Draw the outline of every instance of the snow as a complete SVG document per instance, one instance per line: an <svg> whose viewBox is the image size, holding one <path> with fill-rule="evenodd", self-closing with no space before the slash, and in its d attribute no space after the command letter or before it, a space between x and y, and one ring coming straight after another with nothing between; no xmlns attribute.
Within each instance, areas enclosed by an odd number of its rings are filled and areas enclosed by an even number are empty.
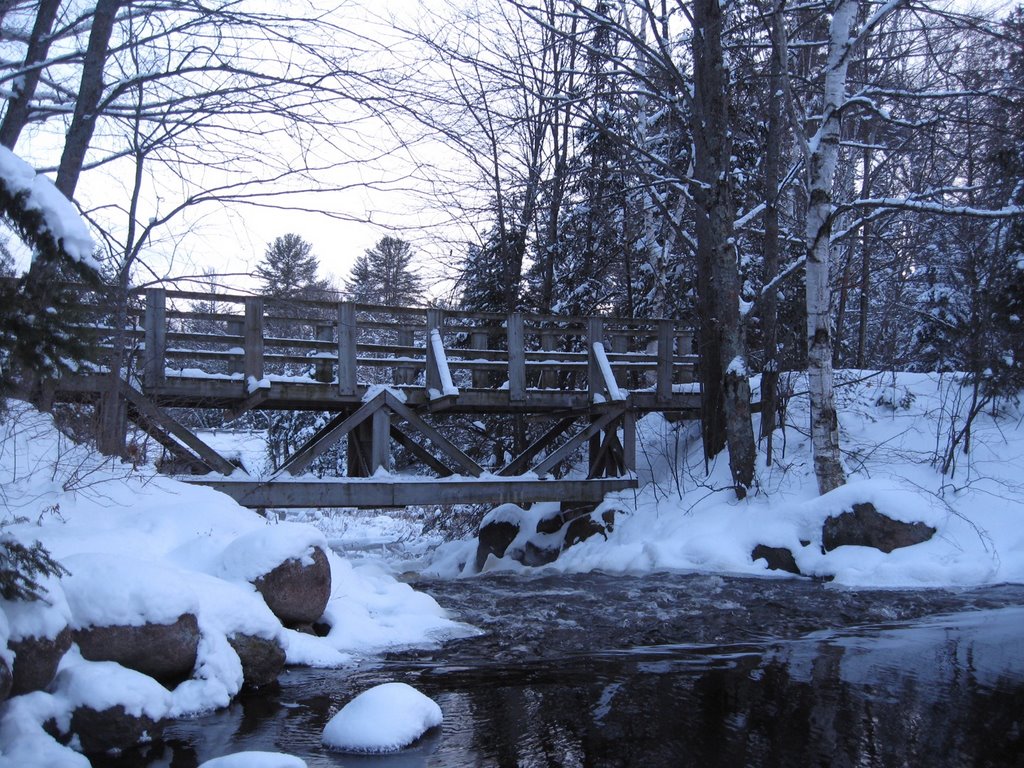
<svg viewBox="0 0 1024 768"><path fill-rule="evenodd" d="M59 581L46 581L48 602L27 604L2 603L0 637L53 636L64 626L167 623L185 612L196 614L201 635L193 677L169 691L148 677L110 662L86 662L74 650L66 655L51 690L14 697L0 705L0 765L27 768L86 766L88 761L50 736L41 726L51 719L66 732L75 705L105 707L117 704L158 717L182 717L229 705L242 686L242 668L227 638L239 633L278 639L289 663L340 667L391 646L432 645L472 631L450 619L431 597L415 591L378 566L351 563L328 550L333 589L325 614L332 630L322 638L285 629L249 582L287 559L309 560L313 547L327 548L325 533L306 523L269 521L211 489L183 484L157 475L151 467L138 468L99 456L59 435L48 417L17 401L8 401L8 414L0 425L0 479L4 534L27 544L38 541L72 573Z"/></svg>
<svg viewBox="0 0 1024 768"><path fill-rule="evenodd" d="M438 396L458 396L460 393L458 388L454 384L448 364L440 331L436 328L431 330L430 338L436 365L442 389ZM432 395L432 399L438 399Z"/></svg>
<svg viewBox="0 0 1024 768"><path fill-rule="evenodd" d="M397 751L409 745L430 729L441 725L443 718L440 707L431 699L405 683L393 682L379 685L364 691L343 707L327 724L323 733L323 743L330 748L346 752L381 753Z"/></svg>
<svg viewBox="0 0 1024 768"><path fill-rule="evenodd" d="M402 403L407 402L407 397L404 391L400 388L383 384L372 384L367 387L366 391L360 401L366 403L370 402L376 397L383 392L389 393L397 400Z"/></svg>
<svg viewBox="0 0 1024 768"><path fill-rule="evenodd" d="M594 342L593 347L594 354L600 368L605 386L612 401L622 401L626 400L626 396L620 389L617 384L608 358L603 343L599 342Z"/></svg>
<svg viewBox="0 0 1024 768"><path fill-rule="evenodd" d="M277 753L253 751L240 752L206 761L200 764L199 768L306 768L306 762L298 757Z"/></svg>
<svg viewBox="0 0 1024 768"><path fill-rule="evenodd" d="M40 212L51 235L60 242L68 256L97 270L99 266L93 258L94 244L75 206L62 194L46 176L36 173L34 169L5 147L0 147L0 180L13 195L27 194L26 208Z"/></svg>

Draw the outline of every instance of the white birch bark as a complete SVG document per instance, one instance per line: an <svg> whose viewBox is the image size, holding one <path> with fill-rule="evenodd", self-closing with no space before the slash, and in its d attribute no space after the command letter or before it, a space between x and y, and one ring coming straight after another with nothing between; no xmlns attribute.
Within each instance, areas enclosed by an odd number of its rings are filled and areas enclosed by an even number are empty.
<svg viewBox="0 0 1024 768"><path fill-rule="evenodd" d="M829 266L831 254L832 187L839 151L842 106L845 98L847 71L852 44L851 28L858 9L858 0L835 0L830 27L820 128L809 143L808 184L809 203L806 224L806 293L808 332L808 374L811 411L811 435L814 466L819 492L824 494L844 484L845 476L840 457L838 425L834 393L832 360L833 332L830 304Z"/></svg>

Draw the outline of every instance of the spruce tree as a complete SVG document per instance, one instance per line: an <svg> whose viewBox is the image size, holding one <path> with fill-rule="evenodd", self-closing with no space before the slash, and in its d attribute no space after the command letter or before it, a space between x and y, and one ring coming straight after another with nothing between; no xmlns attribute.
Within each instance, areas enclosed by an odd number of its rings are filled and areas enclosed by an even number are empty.
<svg viewBox="0 0 1024 768"><path fill-rule="evenodd" d="M422 303L423 298L422 280L412 265L414 254L411 244L404 240L390 236L384 236L371 248L358 257L345 284L345 291L354 301L392 306L398 306Z"/></svg>
<svg viewBox="0 0 1024 768"><path fill-rule="evenodd" d="M262 293L277 298L293 298L307 296L326 289L326 282L317 279L316 275L319 267L318 259L312 254L312 245L296 234L289 233L278 237L267 246L263 260L255 267L255 274L262 282Z"/></svg>

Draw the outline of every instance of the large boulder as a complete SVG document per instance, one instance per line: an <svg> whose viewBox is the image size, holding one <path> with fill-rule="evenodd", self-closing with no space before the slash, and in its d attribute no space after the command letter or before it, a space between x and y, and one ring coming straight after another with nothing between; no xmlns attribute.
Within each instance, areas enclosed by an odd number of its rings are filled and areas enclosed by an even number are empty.
<svg viewBox="0 0 1024 768"><path fill-rule="evenodd" d="M163 719L155 720L144 713L130 714L122 704L100 710L87 706L81 706L75 709L71 717L71 730L77 736L82 751L87 754L98 754L115 753L160 738L167 721Z"/></svg>
<svg viewBox="0 0 1024 768"><path fill-rule="evenodd" d="M915 545L929 540L935 534L936 529L922 522L905 522L893 519L877 511L872 503L854 503L851 511L829 518L823 523L822 536L822 547L825 552L833 550L840 546L848 545L874 547L887 554L895 549Z"/></svg>
<svg viewBox="0 0 1024 768"><path fill-rule="evenodd" d="M248 634L236 634L228 638L228 642L238 655L242 665L244 684L251 688L258 688L276 682L278 676L284 667L286 659L285 651L277 640Z"/></svg>
<svg viewBox="0 0 1024 768"><path fill-rule="evenodd" d="M312 623L320 619L323 614L331 594L331 573L329 561L324 551L319 547L314 547L308 563L302 558L291 558L252 582L272 612L286 625Z"/></svg>
<svg viewBox="0 0 1024 768"><path fill-rule="evenodd" d="M790 549L783 547L772 547L758 543L751 552L751 558L754 562L759 559L765 560L769 569L785 571L797 575L802 575L800 570Z"/></svg>
<svg viewBox="0 0 1024 768"><path fill-rule="evenodd" d="M506 519L484 520L478 534L478 543L475 562L477 572L481 571L490 554L500 559L504 556L509 546L519 534L520 526L515 522Z"/></svg>
<svg viewBox="0 0 1024 768"><path fill-rule="evenodd" d="M564 538L563 549L567 549L596 535L601 535L607 541L607 535L614 529L615 513L614 509L607 509L599 515L595 513L585 514L574 519L566 525Z"/></svg>
<svg viewBox="0 0 1024 768"><path fill-rule="evenodd" d="M15 654L13 669L12 695L19 695L33 691L45 689L55 677L60 660L69 649L72 641L72 631L66 626L53 638L29 636L9 641L9 647Z"/></svg>
<svg viewBox="0 0 1024 768"><path fill-rule="evenodd" d="M74 630L73 639L78 645L84 658L93 661L112 661L161 681L173 681L186 678L191 675L196 661L200 634L195 614L188 613L180 616L170 624L146 623L138 626L128 625L92 626Z"/></svg>

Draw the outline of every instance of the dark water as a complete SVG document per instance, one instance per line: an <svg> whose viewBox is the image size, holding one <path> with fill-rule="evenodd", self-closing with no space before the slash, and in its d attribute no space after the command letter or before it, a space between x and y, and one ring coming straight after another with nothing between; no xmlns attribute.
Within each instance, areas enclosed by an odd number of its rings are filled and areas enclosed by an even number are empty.
<svg viewBox="0 0 1024 768"><path fill-rule="evenodd" d="M310 766L913 766L1024 766L1024 585L964 591L851 591L810 582L661 574L638 578L592 574L529 579L509 575L418 584L460 618L485 630L485 634L426 651L395 653L352 670L290 670L272 694L242 698L224 712L172 725L142 765L188 767L215 756L243 750L285 751L303 757ZM323 750L318 739L326 722L352 696L370 686L394 680L410 683L440 703L445 724L410 750L388 757L352 757Z"/></svg>

